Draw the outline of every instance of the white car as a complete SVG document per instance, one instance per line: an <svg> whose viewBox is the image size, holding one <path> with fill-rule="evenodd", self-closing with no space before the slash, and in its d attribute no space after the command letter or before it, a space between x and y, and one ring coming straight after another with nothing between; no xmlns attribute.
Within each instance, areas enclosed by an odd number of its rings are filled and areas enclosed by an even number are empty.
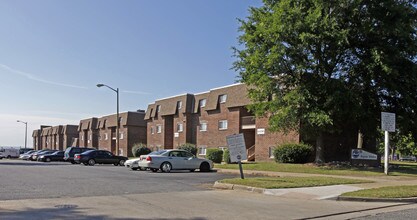
<svg viewBox="0 0 417 220"><path fill-rule="evenodd" d="M169 172L172 170L189 170L192 172L198 169L202 172L209 172L213 167L213 162L210 160L199 158L188 152L183 150L179 150L173 149L175 150L167 150L159 151L158 154L153 155L149 154L144 158L139 161L139 167L145 168L149 168L153 172L157 172L159 169L163 172Z"/></svg>
<svg viewBox="0 0 417 220"><path fill-rule="evenodd" d="M149 154L145 155L142 155L137 158L131 159L126 161L125 163L125 167L134 170L145 170L147 169L139 166L139 161L144 160L146 160L146 157L149 155L157 155L162 153L165 151L154 151Z"/></svg>

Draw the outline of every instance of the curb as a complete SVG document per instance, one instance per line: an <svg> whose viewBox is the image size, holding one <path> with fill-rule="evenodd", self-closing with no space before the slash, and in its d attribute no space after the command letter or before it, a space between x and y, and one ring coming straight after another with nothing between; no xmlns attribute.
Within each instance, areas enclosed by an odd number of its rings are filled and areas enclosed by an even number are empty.
<svg viewBox="0 0 417 220"><path fill-rule="evenodd" d="M337 199L337 201L351 201L370 202L388 202L407 203L417 203L417 197L405 198L378 198L360 197L354 197L342 196L338 196Z"/></svg>
<svg viewBox="0 0 417 220"><path fill-rule="evenodd" d="M265 190L266 189L261 188L251 187L240 185L233 184L229 184L223 183L216 181L213 186L213 187L217 189L230 190L248 191L251 192L259 193L263 194Z"/></svg>
<svg viewBox="0 0 417 220"><path fill-rule="evenodd" d="M272 172L264 171L259 171L245 170L243 171L244 175L260 176L269 177L280 177L280 175L276 173ZM216 171L220 173L235 174L239 174L239 170L227 169L215 169Z"/></svg>

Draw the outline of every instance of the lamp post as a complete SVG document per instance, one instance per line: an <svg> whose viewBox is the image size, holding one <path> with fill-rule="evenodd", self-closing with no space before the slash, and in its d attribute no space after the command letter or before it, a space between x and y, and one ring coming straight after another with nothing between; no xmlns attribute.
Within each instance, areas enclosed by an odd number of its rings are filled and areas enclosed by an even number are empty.
<svg viewBox="0 0 417 220"><path fill-rule="evenodd" d="M25 150L27 147L27 126L28 122L24 122L24 121L17 120L17 122L19 122L25 124Z"/></svg>
<svg viewBox="0 0 417 220"><path fill-rule="evenodd" d="M104 87L103 86L108 88L115 92L116 92L117 96L117 106L116 123L117 123L116 130L116 155L119 155L119 123L119 88L114 89L111 87L107 85L103 84L97 84L96 86L100 88L100 87Z"/></svg>

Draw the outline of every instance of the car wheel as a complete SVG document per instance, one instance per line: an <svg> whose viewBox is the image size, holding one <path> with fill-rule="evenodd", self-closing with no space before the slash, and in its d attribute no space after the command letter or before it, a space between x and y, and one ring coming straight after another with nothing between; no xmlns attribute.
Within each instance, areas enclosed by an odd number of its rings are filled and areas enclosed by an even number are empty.
<svg viewBox="0 0 417 220"><path fill-rule="evenodd" d="M50 158L46 158L46 162L51 162L51 159Z"/></svg>
<svg viewBox="0 0 417 220"><path fill-rule="evenodd" d="M7 159L10 159L12 157L9 155L8 154Z"/></svg>
<svg viewBox="0 0 417 220"><path fill-rule="evenodd" d="M158 170L159 169L151 168L152 173L153 172L157 172Z"/></svg>
<svg viewBox="0 0 417 220"><path fill-rule="evenodd" d="M115 166L116 166L120 165L117 163L112 164Z"/></svg>
<svg viewBox="0 0 417 220"><path fill-rule="evenodd" d="M171 171L172 167L171 163L167 162L164 162L161 166L162 173L163 172L169 173Z"/></svg>
<svg viewBox="0 0 417 220"><path fill-rule="evenodd" d="M200 168L200 172L209 172L210 170L210 165L206 162L202 162L204 163L201 163L199 170Z"/></svg>
<svg viewBox="0 0 417 220"><path fill-rule="evenodd" d="M70 160L71 164L75 164L75 161L71 161Z"/></svg>
<svg viewBox="0 0 417 220"><path fill-rule="evenodd" d="M196 169L191 169L190 172L194 172L195 170Z"/></svg>
<svg viewBox="0 0 417 220"><path fill-rule="evenodd" d="M125 160L120 160L118 164L121 166L124 166Z"/></svg>
<svg viewBox="0 0 417 220"><path fill-rule="evenodd" d="M139 169L137 168L130 168L135 171Z"/></svg>
<svg viewBox="0 0 417 220"><path fill-rule="evenodd" d="M90 159L89 161L88 159L88 165L93 166L94 166L96 162L95 161L94 159Z"/></svg>

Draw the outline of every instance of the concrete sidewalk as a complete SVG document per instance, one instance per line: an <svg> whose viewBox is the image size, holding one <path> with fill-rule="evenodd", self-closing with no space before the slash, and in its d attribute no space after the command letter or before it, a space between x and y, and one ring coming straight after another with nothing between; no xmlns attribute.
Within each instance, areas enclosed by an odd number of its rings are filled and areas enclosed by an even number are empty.
<svg viewBox="0 0 417 220"><path fill-rule="evenodd" d="M321 186L317 187L290 188L280 189L265 189L229 184L225 184L217 182L215 183L214 187L218 189L227 189L240 190L260 193L268 195L273 195L288 198L313 200L336 199L343 193L365 189L376 188L388 186L413 185L417 185L417 178L413 177L399 176L367 176L367 177L332 175L316 174L298 173L276 172L264 171L244 170L245 176L256 176L279 177L283 177L287 176L296 177L322 176L327 177L342 178L357 179L373 181L372 183L367 183L344 185ZM240 174L239 170L225 169L217 169L217 172L234 174L238 175Z"/></svg>

